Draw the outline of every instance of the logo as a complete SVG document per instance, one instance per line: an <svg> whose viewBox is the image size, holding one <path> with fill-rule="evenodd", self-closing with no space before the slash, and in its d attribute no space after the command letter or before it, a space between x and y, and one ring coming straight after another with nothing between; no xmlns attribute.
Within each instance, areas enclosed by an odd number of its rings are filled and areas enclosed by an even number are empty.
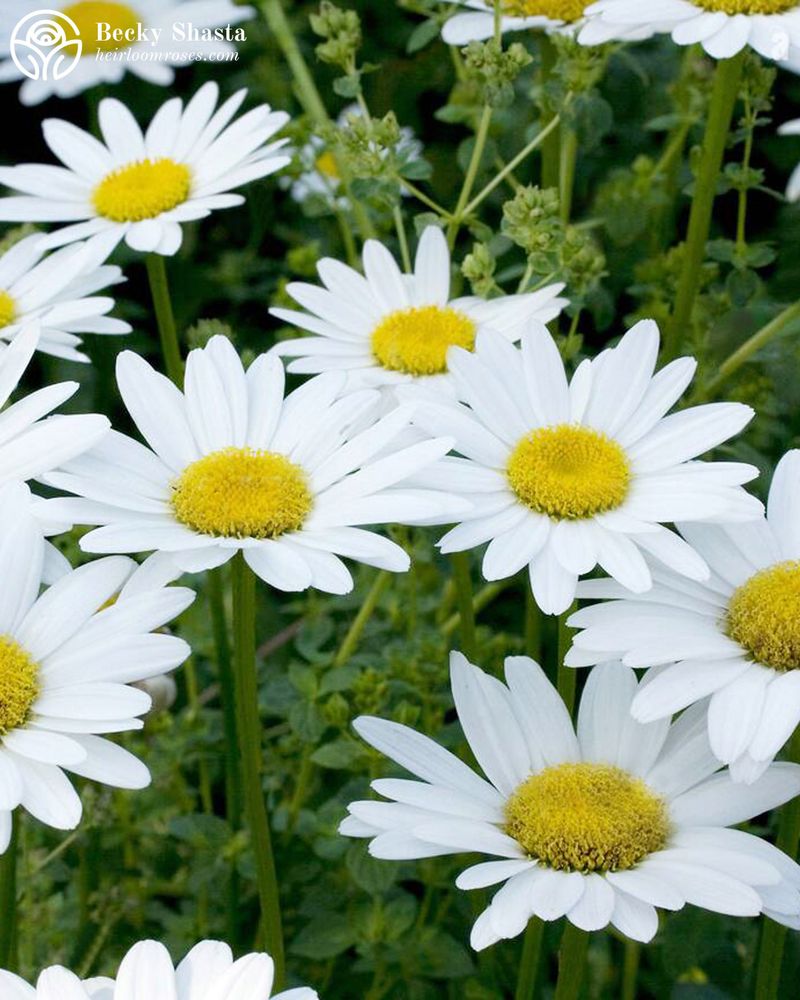
<svg viewBox="0 0 800 1000"><path fill-rule="evenodd" d="M14 28L10 45L11 58L19 70L32 80L59 80L66 76L75 68L82 54L82 43L77 25L70 17L59 11L45 9L35 11L22 18Z"/></svg>

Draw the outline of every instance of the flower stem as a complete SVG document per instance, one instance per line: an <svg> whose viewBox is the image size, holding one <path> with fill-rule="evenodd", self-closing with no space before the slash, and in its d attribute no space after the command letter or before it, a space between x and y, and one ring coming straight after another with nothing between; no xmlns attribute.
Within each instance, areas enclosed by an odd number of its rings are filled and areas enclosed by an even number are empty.
<svg viewBox="0 0 800 1000"><path fill-rule="evenodd" d="M541 154L541 187L558 187L559 179L560 139L556 121L556 127L547 136L546 142L542 143ZM544 88L552 75L557 61L557 53L554 43L544 31L539 34L539 45L541 61L540 78L540 86ZM549 125L553 121L554 115L550 110L544 110L542 116L542 127ZM546 108L547 101L545 96L544 104Z"/></svg>
<svg viewBox="0 0 800 1000"><path fill-rule="evenodd" d="M374 611L383 592L391 579L391 575L388 571L382 570L377 574L371 587L348 631L333 661L333 667L341 667L348 661L357 646L364 629Z"/></svg>
<svg viewBox="0 0 800 1000"><path fill-rule="evenodd" d="M517 983L515 994L515 1000L531 1000L535 997L542 947L544 924L542 920L534 916L529 921L524 936Z"/></svg>
<svg viewBox="0 0 800 1000"><path fill-rule="evenodd" d="M472 152L465 177L453 216L447 231L448 243L451 248L454 244L457 233L463 218L469 214L466 210L472 192L488 136L492 115L492 107L486 103L483 108L476 133Z"/></svg>
<svg viewBox="0 0 800 1000"><path fill-rule="evenodd" d="M576 610L577 605L574 601L568 611L558 617L557 662L556 676L557 680L557 689L571 715L574 711L576 687L576 671L572 668L564 665L564 659L571 643L571 630L566 623L571 614Z"/></svg>
<svg viewBox="0 0 800 1000"><path fill-rule="evenodd" d="M233 561L233 670L236 693L238 747L244 797L245 815L250 832L255 864L262 921L268 950L274 960L276 984L280 987L284 980L284 950L278 886L268 818L262 782L262 742L256 670L255 615L255 576L245 562L242 552L238 552Z"/></svg>
<svg viewBox="0 0 800 1000"><path fill-rule="evenodd" d="M542 632L543 616L536 603L530 587L526 580L525 591L525 619L524 628L525 650L527 654L538 663L541 659Z"/></svg>
<svg viewBox="0 0 800 1000"><path fill-rule="evenodd" d="M0 857L0 969L14 972L16 968L17 880L18 816L14 815L11 838L7 851Z"/></svg>
<svg viewBox="0 0 800 1000"><path fill-rule="evenodd" d="M568 224L571 215L577 159L578 145L577 133L572 129L563 129L560 137L559 180L559 193L560 215L561 220L564 225Z"/></svg>
<svg viewBox="0 0 800 1000"><path fill-rule="evenodd" d="M621 1000L637 1000L637 980L641 955L641 947L639 943L627 938L624 943L624 954L622 974L622 985Z"/></svg>
<svg viewBox="0 0 800 1000"><path fill-rule="evenodd" d="M451 554L451 562L456 589L460 620L461 638L461 651L473 663L477 653L476 629L469 556L469 552L459 552Z"/></svg>
<svg viewBox="0 0 800 1000"><path fill-rule="evenodd" d="M767 918L763 922L757 960L755 986L753 995L756 1000L778 1000L784 949L787 933L787 927ZM783 807L779 823L776 846L792 859L796 858L800 841L800 796L793 799ZM795 732L789 745L788 759L794 762L800 762L800 727Z"/></svg>
<svg viewBox="0 0 800 1000"><path fill-rule="evenodd" d="M673 358L678 354L684 331L690 322L695 299L699 289L702 265L709 233L718 177L722 164L732 117L738 93L746 49L737 55L718 62L711 97L699 168L697 172L674 310L667 329L664 344L666 358Z"/></svg>
<svg viewBox="0 0 800 1000"><path fill-rule="evenodd" d="M155 310L163 358L167 375L179 388L183 378L183 365L169 290L165 260L162 254L150 253L145 258L151 293Z"/></svg>
<svg viewBox="0 0 800 1000"><path fill-rule="evenodd" d="M554 1000L578 1000L584 976L588 949L589 937L588 933L576 927L569 921L565 921L565 926L559 949L559 968L558 977Z"/></svg>

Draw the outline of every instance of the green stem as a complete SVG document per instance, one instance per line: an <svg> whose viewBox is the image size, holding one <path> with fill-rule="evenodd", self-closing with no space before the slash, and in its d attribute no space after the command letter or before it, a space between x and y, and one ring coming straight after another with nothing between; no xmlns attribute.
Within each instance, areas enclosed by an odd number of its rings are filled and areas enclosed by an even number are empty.
<svg viewBox="0 0 800 1000"><path fill-rule="evenodd" d="M627 938L624 943L624 954L622 976L622 983L621 1000L637 1000L637 982L641 953L641 947L639 943Z"/></svg>
<svg viewBox="0 0 800 1000"><path fill-rule="evenodd" d="M557 127L548 134L546 142L542 145L541 182L542 187L558 187L559 179L560 137ZM545 32L540 32L539 40L541 64L540 75L540 86L543 90L552 75L557 61L557 51L553 42ZM543 127L553 121L554 112L549 108L546 96L543 101L542 123Z"/></svg>
<svg viewBox="0 0 800 1000"><path fill-rule="evenodd" d="M372 615L381 597L391 578L391 573L382 569L377 575L367 595L351 625L333 661L333 667L341 667L349 660L358 644L365 627Z"/></svg>
<svg viewBox="0 0 800 1000"><path fill-rule="evenodd" d="M524 588L525 592L525 621L524 628L525 648L526 654L539 663L541 659L542 633L543 616L535 601L531 589L526 580Z"/></svg>
<svg viewBox="0 0 800 1000"><path fill-rule="evenodd" d="M578 145L578 138L576 132L571 129L564 129L561 134L559 168L559 192L560 214L561 220L564 225L568 223L571 215L577 159Z"/></svg>
<svg viewBox="0 0 800 1000"><path fill-rule="evenodd" d="M474 186L488 135L492 114L492 107L488 104L483 107L476 134L472 152L465 177L447 234L450 247L454 245L457 232L464 217L470 213L466 209Z"/></svg>
<svg viewBox="0 0 800 1000"><path fill-rule="evenodd" d="M396 231L401 252L401 257L405 272L409 274L413 271L413 269L406 232L401 209L396 205L393 210L393 217Z"/></svg>
<svg viewBox="0 0 800 1000"><path fill-rule="evenodd" d="M477 653L476 631L469 552L458 552L450 555L454 581L456 585L457 599L460 619L462 652L473 663Z"/></svg>
<svg viewBox="0 0 800 1000"><path fill-rule="evenodd" d="M11 839L6 851L0 858L0 969L14 972L16 967L17 901L17 862L19 830L18 810L12 819L12 830Z"/></svg>
<svg viewBox="0 0 800 1000"><path fill-rule="evenodd" d="M559 950L559 968L558 977L554 1000L575 1000L579 997L584 976L588 949L589 937L588 933L575 927L571 922L566 921L564 930Z"/></svg>
<svg viewBox="0 0 800 1000"><path fill-rule="evenodd" d="M746 222L748 199L748 189L745 185L739 190L738 203L736 239L737 249L740 253L744 251L746 244ZM747 126L742 163L742 172L745 177L749 171L754 137L754 130L755 126L752 120L749 97L745 97L745 118Z"/></svg>
<svg viewBox="0 0 800 1000"><path fill-rule="evenodd" d="M474 616L486 607L511 584L511 580L507 579L487 584L476 593L472 603ZM442 634L446 637L456 631L460 623L460 614L457 612L444 619L441 625ZM446 607L450 602L447 594L443 596L442 604ZM453 580L448 580L449 584Z"/></svg>
<svg viewBox="0 0 800 1000"><path fill-rule="evenodd" d="M169 290L165 260L163 254L151 253L145 257L148 278L155 311L160 340L162 354L167 375L177 386L181 386L183 378L183 364Z"/></svg>
<svg viewBox="0 0 800 1000"><path fill-rule="evenodd" d="M238 552L233 561L233 630L234 644L233 669L236 692L238 749L244 795L245 813L250 832L256 872L261 913L267 948L274 961L276 985L280 988L284 981L284 950L278 886L271 837L262 781L262 732L259 708L256 668L255 619L255 576L247 565L242 552Z"/></svg>
<svg viewBox="0 0 800 1000"><path fill-rule="evenodd" d="M571 643L571 635L572 631L566 624L567 620L576 609L578 605L574 602L568 611L558 617L557 662L556 676L557 680L557 688L570 714L574 713L576 686L576 671L572 668L564 665L564 659Z"/></svg>
<svg viewBox="0 0 800 1000"><path fill-rule="evenodd" d="M755 986L753 995L756 1000L778 1000L780 993L780 983L784 949L787 933L787 927L766 918L763 922L757 958ZM800 839L800 796L793 799L782 808L776 843L777 847L794 860L797 856ZM800 762L800 727L795 732L789 744L788 759L794 762Z"/></svg>
<svg viewBox="0 0 800 1000"><path fill-rule="evenodd" d="M515 1000L531 1000L535 997L542 947L544 924L542 920L536 917L531 917L526 929L524 937L516 990L514 996Z"/></svg>
<svg viewBox="0 0 800 1000"><path fill-rule="evenodd" d="M783 330L790 323L800 316L800 300L785 309L749 338L719 366L715 375L706 385L703 395L706 399L712 397L725 381L758 351Z"/></svg>
<svg viewBox="0 0 800 1000"><path fill-rule="evenodd" d="M449 221L453 218L450 212L431 198L423 191L405 178L397 174L396 179L406 191L428 207L442 218Z"/></svg>
<svg viewBox="0 0 800 1000"><path fill-rule="evenodd" d="M702 266L710 228L717 183L724 156L729 130L738 93L746 49L737 55L718 62L711 97L700 162L697 173L674 310L666 332L664 347L667 358L677 357L684 332L690 322L695 299L699 289Z"/></svg>

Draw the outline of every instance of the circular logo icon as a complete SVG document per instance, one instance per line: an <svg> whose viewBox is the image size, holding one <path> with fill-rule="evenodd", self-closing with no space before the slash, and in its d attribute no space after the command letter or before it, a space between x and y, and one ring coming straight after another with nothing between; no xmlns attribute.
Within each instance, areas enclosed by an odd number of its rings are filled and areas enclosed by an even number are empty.
<svg viewBox="0 0 800 1000"><path fill-rule="evenodd" d="M70 17L59 11L45 9L32 12L21 19L15 26L10 43L11 58L19 70L30 79L44 81L61 79L70 73L78 63L82 52L82 44L78 27Z"/></svg>

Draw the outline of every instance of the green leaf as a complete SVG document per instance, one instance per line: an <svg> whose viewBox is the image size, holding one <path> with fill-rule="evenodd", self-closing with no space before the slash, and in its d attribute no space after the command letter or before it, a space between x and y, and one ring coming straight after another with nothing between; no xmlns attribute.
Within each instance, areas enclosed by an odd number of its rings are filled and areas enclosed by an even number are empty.
<svg viewBox="0 0 800 1000"><path fill-rule="evenodd" d="M430 19L417 25L411 34L406 45L406 50L408 54L413 54L424 48L438 36L439 32L439 24L436 20Z"/></svg>
<svg viewBox="0 0 800 1000"><path fill-rule="evenodd" d="M363 757L365 752L361 746L350 738L343 737L339 739L321 746L312 754L311 759L315 764L327 768L341 770L351 769L353 765Z"/></svg>

